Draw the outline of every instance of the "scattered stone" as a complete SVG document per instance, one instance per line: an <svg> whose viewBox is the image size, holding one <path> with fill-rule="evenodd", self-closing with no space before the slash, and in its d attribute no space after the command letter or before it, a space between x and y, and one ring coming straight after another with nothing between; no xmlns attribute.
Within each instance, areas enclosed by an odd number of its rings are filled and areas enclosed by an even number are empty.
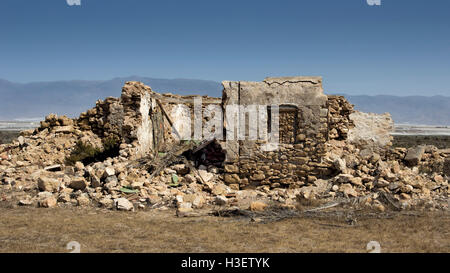
<svg viewBox="0 0 450 273"><path fill-rule="evenodd" d="M188 174L184 177L186 182L190 184L192 183L196 183L197 182L196 178L192 175L190 174Z"/></svg>
<svg viewBox="0 0 450 273"><path fill-rule="evenodd" d="M235 174L225 174L224 179L224 181L228 184L238 184L240 181L239 175Z"/></svg>
<svg viewBox="0 0 450 273"><path fill-rule="evenodd" d="M376 181L376 186L381 188L384 187L388 186L389 184L389 182L381 178Z"/></svg>
<svg viewBox="0 0 450 273"><path fill-rule="evenodd" d="M78 206L88 206L90 203L90 199L87 197L83 195L82 195L77 198L77 202Z"/></svg>
<svg viewBox="0 0 450 273"><path fill-rule="evenodd" d="M255 211L259 212L264 211L267 207L268 205L263 202L259 201L255 201L250 204L250 209L251 211Z"/></svg>
<svg viewBox="0 0 450 273"><path fill-rule="evenodd" d="M41 200L54 196L53 195L51 192L47 192L45 191L43 192L39 192L38 194L38 198Z"/></svg>
<svg viewBox="0 0 450 273"><path fill-rule="evenodd" d="M32 205L33 202L29 199L23 199L19 201L19 205L24 206L28 206Z"/></svg>
<svg viewBox="0 0 450 273"><path fill-rule="evenodd" d="M24 146L25 142L25 140L23 136L19 136L17 140L18 140L20 146Z"/></svg>
<svg viewBox="0 0 450 273"><path fill-rule="evenodd" d="M228 193L228 187L226 185L222 184L215 184L212 189L212 191L211 191L213 195L224 195Z"/></svg>
<svg viewBox="0 0 450 273"><path fill-rule="evenodd" d="M204 182L208 182L212 180L214 176L213 174L208 172L208 171L200 169L198 172L201 177L202 178Z"/></svg>
<svg viewBox="0 0 450 273"><path fill-rule="evenodd" d="M43 191L52 192L56 192L58 191L61 184L61 182L56 179L51 178L43 176L44 177L39 177L38 182L38 186L39 190Z"/></svg>
<svg viewBox="0 0 450 273"><path fill-rule="evenodd" d="M80 177L74 179L70 182L69 187L75 190L83 190L87 187L87 183L85 179L86 178Z"/></svg>
<svg viewBox="0 0 450 273"><path fill-rule="evenodd" d="M106 178L107 178L115 175L115 171L114 168L110 167L106 167L104 170L103 176L101 177Z"/></svg>
<svg viewBox="0 0 450 273"><path fill-rule="evenodd" d="M59 202L66 203L70 203L71 201L70 194L66 193L61 193L58 197L57 201Z"/></svg>
<svg viewBox="0 0 450 273"><path fill-rule="evenodd" d="M358 194L354 188L353 188L351 184L342 184L339 189L339 191L344 193L346 196L357 197L358 195Z"/></svg>
<svg viewBox="0 0 450 273"><path fill-rule="evenodd" d="M156 195L152 195L154 194L148 196L148 199L147 199L150 204L150 205L154 205L158 204L162 202L162 198L160 196Z"/></svg>
<svg viewBox="0 0 450 273"><path fill-rule="evenodd" d="M44 168L45 171L56 172L62 171L62 165L58 164L54 164L56 165L52 165Z"/></svg>
<svg viewBox="0 0 450 273"><path fill-rule="evenodd" d="M385 210L385 207L381 204L375 204L374 207L377 211L382 212L386 211Z"/></svg>
<svg viewBox="0 0 450 273"><path fill-rule="evenodd" d="M178 208L192 208L192 203L188 202L182 202L178 203Z"/></svg>
<svg viewBox="0 0 450 273"><path fill-rule="evenodd" d="M118 199L114 199L114 204L117 210L131 211L134 210L134 206L133 205L128 199L124 198L116 198Z"/></svg>
<svg viewBox="0 0 450 273"><path fill-rule="evenodd" d="M63 133L68 134L73 132L74 130L73 126L58 126L60 127L55 127L53 131L56 133Z"/></svg>
<svg viewBox="0 0 450 273"><path fill-rule="evenodd" d="M334 165L337 170L341 173L346 173L347 169L345 160L344 160L340 158L336 158L334 162Z"/></svg>
<svg viewBox="0 0 450 273"><path fill-rule="evenodd" d="M419 146L412 148L408 149L408 151L404 159L407 164L412 167L413 166L417 166L421 160L425 151L425 146Z"/></svg>
<svg viewBox="0 0 450 273"><path fill-rule="evenodd" d="M39 202L39 206L45 208L52 208L56 206L57 204L57 199L52 196L50 197L49 197L45 199L44 200Z"/></svg>
<svg viewBox="0 0 450 273"><path fill-rule="evenodd" d="M159 99L168 114L175 103L168 103L161 97L166 97L175 102L181 96L156 94L148 87L138 82L126 82L121 98L108 98L97 102L95 107L83 113L75 119L49 114L38 129L23 133L13 143L0 145L0 185L5 191L5 200L20 191L33 195L26 199L21 194L16 201L21 205L36 202L41 206L56 206L53 201L82 206L97 203L104 207L131 211L135 208L129 200L136 200L137 207L166 208L177 206L181 213L215 204L232 205L257 211L265 209L266 203L258 207L254 201L274 202L283 207L293 206L298 201L306 199L309 204L316 199L323 201L339 200L344 196L351 199L352 204L364 204L380 211L376 195L385 194L406 208L425 202L435 209L448 199L448 179L450 172L449 154L429 145L409 149L392 147L390 133L392 122L391 116L355 112L352 105L342 96L326 96L321 91L321 80L316 78L300 79L300 83L270 78L261 83L252 83L246 93L242 93L244 101L250 101L263 94L254 87L259 86L267 91L285 88L298 99L303 126L295 131L291 124L296 118L292 113L284 113L280 123L280 134L284 143L272 151L272 145L261 145L260 141L245 143L223 143L219 141L199 143L193 141L178 143L170 138L163 138L171 132L154 127L152 112L155 97ZM72 167L63 164L79 146L80 142L88 148L102 149L111 145L118 145L118 153L102 161L84 165L79 158ZM148 134L149 130L156 132L155 136L163 136L160 153L154 154L152 139ZM226 83L224 93L231 103L235 100L236 90L230 87L235 83ZM311 92L304 92L304 85L311 85ZM312 100L314 107L300 104ZM183 117L182 113L172 119L180 121ZM37 186L41 192L33 191ZM248 156L239 158L240 153Z"/></svg>
<svg viewBox="0 0 450 273"><path fill-rule="evenodd" d="M176 215L179 217L186 217L190 215L193 211L193 209L191 208L178 208L176 212Z"/></svg>
<svg viewBox="0 0 450 273"><path fill-rule="evenodd" d="M108 208L112 208L114 205L114 200L112 200L112 199L108 197L103 197L105 198L102 198L99 202L102 206Z"/></svg>
<svg viewBox="0 0 450 273"><path fill-rule="evenodd" d="M78 171L83 171L84 169L85 168L83 163L79 161L78 160L75 164L75 169Z"/></svg>
<svg viewBox="0 0 450 273"><path fill-rule="evenodd" d="M216 196L215 199L215 203L220 206L226 205L228 201L228 200L225 196L219 195L220 196Z"/></svg>

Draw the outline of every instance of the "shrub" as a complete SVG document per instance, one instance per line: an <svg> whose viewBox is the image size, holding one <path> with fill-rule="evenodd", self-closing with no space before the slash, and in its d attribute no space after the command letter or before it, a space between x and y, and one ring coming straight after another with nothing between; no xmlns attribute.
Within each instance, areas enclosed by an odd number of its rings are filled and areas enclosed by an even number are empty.
<svg viewBox="0 0 450 273"><path fill-rule="evenodd" d="M102 148L97 148L88 143L84 143L80 141L77 142L74 149L71 153L66 159L66 165L72 166L78 161L82 162L84 165L88 165L94 162L98 162L106 160L109 157L115 157L119 155L119 150L120 144L118 139L114 137L109 137L102 140Z"/></svg>

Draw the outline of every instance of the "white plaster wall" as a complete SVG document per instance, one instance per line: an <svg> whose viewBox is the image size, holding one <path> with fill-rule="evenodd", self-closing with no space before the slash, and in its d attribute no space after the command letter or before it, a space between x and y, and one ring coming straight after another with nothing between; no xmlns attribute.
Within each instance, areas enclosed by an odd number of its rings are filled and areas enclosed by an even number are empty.
<svg viewBox="0 0 450 273"><path fill-rule="evenodd" d="M141 97L140 105L141 123L137 130L137 136L139 144L137 148L137 156L145 156L148 152L152 150L153 146L153 137L152 122L150 118L149 113L151 108L154 104L148 92Z"/></svg>
<svg viewBox="0 0 450 273"><path fill-rule="evenodd" d="M348 140L350 143L373 146L375 148L382 148L387 146L391 144L391 133L393 129L394 125L393 121L389 113L381 114L365 113L357 111L350 115L350 119L355 123L355 127L349 130L348 136Z"/></svg>

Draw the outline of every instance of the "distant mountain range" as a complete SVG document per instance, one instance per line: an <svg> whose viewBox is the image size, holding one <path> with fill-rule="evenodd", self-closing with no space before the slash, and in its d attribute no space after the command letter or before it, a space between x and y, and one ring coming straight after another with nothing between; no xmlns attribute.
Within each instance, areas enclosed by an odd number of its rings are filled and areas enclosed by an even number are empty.
<svg viewBox="0 0 450 273"><path fill-rule="evenodd" d="M38 82L22 84L20 83L14 83L0 79L0 120L23 119L30 119L43 117L50 113L65 114L72 117L76 117L82 112L93 107L98 99L103 99L109 96L116 97L120 97L123 85L128 81L140 81L150 86L155 91L163 93L186 94L195 94L215 96L221 96L221 84L213 81L185 79L160 79L132 76L131 77L115 78L111 80L101 81L68 81Z"/></svg>
<svg viewBox="0 0 450 273"><path fill-rule="evenodd" d="M38 82L22 84L0 79L0 120L31 119L39 119L50 113L63 114L74 117L95 105L96 100L105 98L109 96L120 97L121 89L126 81L140 81L150 86L155 91L163 93L171 93L183 95L191 94L208 95L214 97L221 97L222 87L220 83L214 81L185 79L160 79L134 76L102 81L68 81ZM390 112L396 123L403 123L433 125L450 125L450 97L444 96L427 97L423 96L408 96L404 97L385 95L372 96L360 95L344 95L354 104L356 109L365 112L381 113ZM331 93L324 90L327 95Z"/></svg>

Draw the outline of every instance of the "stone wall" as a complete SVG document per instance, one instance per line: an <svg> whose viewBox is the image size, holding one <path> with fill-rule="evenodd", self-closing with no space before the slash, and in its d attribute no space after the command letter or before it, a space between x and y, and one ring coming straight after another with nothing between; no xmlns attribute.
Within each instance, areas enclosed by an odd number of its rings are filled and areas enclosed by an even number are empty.
<svg viewBox="0 0 450 273"><path fill-rule="evenodd" d="M321 77L290 77L286 78L268 78L261 82L224 82L224 96L223 105L226 112L226 106L235 104L240 106L261 105L280 105L279 129L280 143L277 149L268 152L264 147L269 142L265 140L241 140L231 141L227 139L226 147L227 153L224 181L233 187L240 188L266 186L271 188L284 187L299 187L308 181L308 176L320 177L322 171L321 159L325 152L325 144L328 132L328 119L327 96L323 94ZM229 126L227 119L224 126ZM228 133L230 128L226 128Z"/></svg>
<svg viewBox="0 0 450 273"><path fill-rule="evenodd" d="M100 137L106 137L114 135L119 136L121 135L121 131L123 120L123 107L120 102L118 98L109 97L104 100L98 100L95 107L85 112L81 113L78 119L76 119L76 124L81 130L86 131L92 131Z"/></svg>
<svg viewBox="0 0 450 273"><path fill-rule="evenodd" d="M194 126L194 99L199 96L182 96L170 94L160 94L154 91L149 87L140 82L126 82L122 90L122 94L120 98L109 98L97 101L96 106L86 112L82 113L76 121L77 126L82 130L87 131L91 130L100 137L105 137L114 136L119 137L123 145L121 147L125 148L132 153L132 157L138 158L154 152L164 152L170 149L178 140L175 133L172 130L172 126L171 122L178 123L181 127L175 125L178 129L178 133L184 136L188 131L193 138ZM206 108L211 104L220 106L221 100L217 98L213 98L204 96L200 115L206 112ZM209 117L202 115L202 126L209 121Z"/></svg>
<svg viewBox="0 0 450 273"><path fill-rule="evenodd" d="M260 187L279 188L294 188L330 175L330 165L321 162L327 151L326 144L327 140L345 140L354 124L350 116L353 112L353 106L341 96L327 96L323 93L321 77L287 77L285 78L268 78L261 82L223 82L224 89L222 99L207 97L202 97L201 109L194 109L194 100L200 96L183 96L155 93L150 87L138 82L128 82L123 86L121 98L109 98L97 102L95 107L82 114L75 124L82 130L91 130L100 137L118 136L122 142L121 149L125 149L128 156L137 158L156 153L169 151L178 141L171 122L176 123L177 132L182 136L190 135L194 140L200 136L194 134L195 116L201 115L201 128L205 127L211 119L209 105L220 106L225 115L220 117L225 127L226 140L221 144L226 153L224 181L234 188ZM259 105L266 111L262 121L267 123L269 132L275 133L276 128L270 128L272 105L279 105L279 143L275 150L267 139L251 140L230 139L226 108L233 105L239 106L238 116L246 115L247 126L245 133L247 137L252 134L248 127L248 122L262 122L258 120L251 120L252 112L244 108ZM201 139L206 136L200 134Z"/></svg>
<svg viewBox="0 0 450 273"><path fill-rule="evenodd" d="M343 140L347 139L349 129L353 128L354 126L353 120L350 119L350 115L354 112L352 103L351 105L343 96L328 95L328 106L329 113L328 118L328 139L331 140L333 139L338 140Z"/></svg>

